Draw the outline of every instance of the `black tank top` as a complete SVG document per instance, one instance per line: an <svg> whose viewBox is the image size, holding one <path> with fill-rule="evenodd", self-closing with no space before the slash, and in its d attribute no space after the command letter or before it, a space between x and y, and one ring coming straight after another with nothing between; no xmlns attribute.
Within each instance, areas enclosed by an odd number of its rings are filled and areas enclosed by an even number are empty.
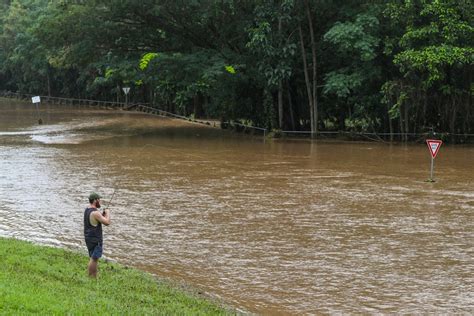
<svg viewBox="0 0 474 316"><path fill-rule="evenodd" d="M90 216L91 212L98 210L95 208L86 208L84 214L84 233L85 241L88 242L101 242L103 241L102 228L102 224L99 222L97 226L93 226L90 222Z"/></svg>

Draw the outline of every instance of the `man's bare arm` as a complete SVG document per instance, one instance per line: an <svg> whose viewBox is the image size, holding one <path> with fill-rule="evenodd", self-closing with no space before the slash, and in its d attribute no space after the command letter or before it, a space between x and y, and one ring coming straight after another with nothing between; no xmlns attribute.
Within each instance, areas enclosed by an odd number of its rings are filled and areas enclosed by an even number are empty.
<svg viewBox="0 0 474 316"><path fill-rule="evenodd" d="M109 209L105 209L103 214L99 211L94 211L93 213L94 218L99 222L107 226L110 224L111 220L110 215L110 211Z"/></svg>

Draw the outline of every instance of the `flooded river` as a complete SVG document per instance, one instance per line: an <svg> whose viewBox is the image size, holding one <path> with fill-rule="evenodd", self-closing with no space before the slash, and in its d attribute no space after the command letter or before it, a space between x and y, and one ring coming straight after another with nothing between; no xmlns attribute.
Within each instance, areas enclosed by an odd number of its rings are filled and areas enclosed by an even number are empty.
<svg viewBox="0 0 474 316"><path fill-rule="evenodd" d="M169 119L124 112L62 106L40 106L43 125L37 125L38 114L31 104L2 100L0 104L0 236L9 236L86 252L82 232L83 213L89 192L96 191L104 196L103 205L116 191L112 206L112 225L105 228L105 256L167 278L184 282L222 299L231 305L257 314L386 313L415 314L474 313L474 147L442 146L435 163L435 183L428 183L430 156L426 145L393 145L358 142L351 143L266 140L231 134L221 130Z"/></svg>

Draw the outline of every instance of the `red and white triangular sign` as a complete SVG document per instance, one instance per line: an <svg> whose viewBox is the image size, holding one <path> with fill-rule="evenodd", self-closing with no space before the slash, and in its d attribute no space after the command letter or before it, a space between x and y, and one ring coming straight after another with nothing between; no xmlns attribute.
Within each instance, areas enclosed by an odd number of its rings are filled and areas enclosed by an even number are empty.
<svg viewBox="0 0 474 316"><path fill-rule="evenodd" d="M440 140L435 140L427 139L426 142L429 148L432 158L435 158L442 144L442 141Z"/></svg>

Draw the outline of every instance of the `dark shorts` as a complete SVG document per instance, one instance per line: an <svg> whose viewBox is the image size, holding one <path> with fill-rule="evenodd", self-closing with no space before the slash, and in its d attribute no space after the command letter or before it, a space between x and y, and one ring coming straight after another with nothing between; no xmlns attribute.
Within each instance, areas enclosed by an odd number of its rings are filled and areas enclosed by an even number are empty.
<svg viewBox="0 0 474 316"><path fill-rule="evenodd" d="M102 242L92 242L86 241L87 249L88 247L89 257L93 259L98 259L102 257L102 253L103 251L102 246Z"/></svg>

